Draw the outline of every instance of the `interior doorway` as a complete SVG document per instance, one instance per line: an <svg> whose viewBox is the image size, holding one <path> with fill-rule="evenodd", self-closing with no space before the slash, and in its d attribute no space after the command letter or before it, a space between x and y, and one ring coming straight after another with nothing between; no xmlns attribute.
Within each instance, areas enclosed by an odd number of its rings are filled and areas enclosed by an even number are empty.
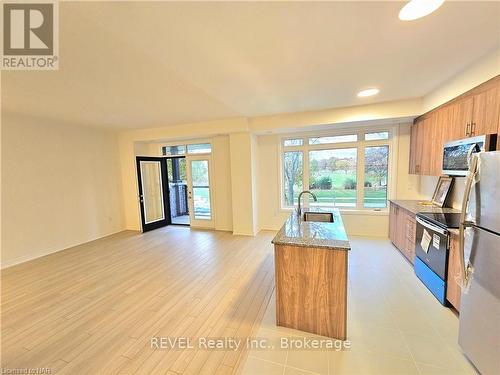
<svg viewBox="0 0 500 375"><path fill-rule="evenodd" d="M188 187L187 178L186 157L168 157L166 160L168 180L168 186L169 204L170 208L169 212L171 224L182 225L190 225L190 221L188 197Z"/></svg>
<svg viewBox="0 0 500 375"><path fill-rule="evenodd" d="M211 143L195 143L191 144L162 147L163 157L136 156L140 210L143 232L169 225L179 225L210 229L215 228L214 200L211 149Z"/></svg>

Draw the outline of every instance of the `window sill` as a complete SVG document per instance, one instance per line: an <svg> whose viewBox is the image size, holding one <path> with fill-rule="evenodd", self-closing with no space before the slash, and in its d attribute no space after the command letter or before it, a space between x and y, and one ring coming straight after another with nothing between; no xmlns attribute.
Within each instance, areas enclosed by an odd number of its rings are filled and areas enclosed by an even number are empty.
<svg viewBox="0 0 500 375"><path fill-rule="evenodd" d="M379 211L372 210L368 209L353 209L341 208L337 207L339 210L341 214L350 215L357 215L378 216L388 216L389 214L389 209L387 208L382 209ZM281 207L280 212L284 213L288 213L295 209L296 208L282 208Z"/></svg>

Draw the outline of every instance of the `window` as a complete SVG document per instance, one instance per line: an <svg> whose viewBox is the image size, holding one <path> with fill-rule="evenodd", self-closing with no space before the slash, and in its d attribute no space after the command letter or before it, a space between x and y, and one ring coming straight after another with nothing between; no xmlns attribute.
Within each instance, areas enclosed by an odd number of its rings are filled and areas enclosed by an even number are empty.
<svg viewBox="0 0 500 375"><path fill-rule="evenodd" d="M187 145L187 152L190 154L209 153L211 152L211 144L207 143L202 143L204 144L193 144Z"/></svg>
<svg viewBox="0 0 500 375"><path fill-rule="evenodd" d="M385 146L366 147L365 150L364 193L364 207L369 208L385 208L387 205L387 193L388 171L388 164L389 148L386 144Z"/></svg>
<svg viewBox="0 0 500 375"><path fill-rule="evenodd" d="M376 140L386 140L389 138L389 134L386 130L385 132L379 132L365 133L365 140L369 141Z"/></svg>
<svg viewBox="0 0 500 375"><path fill-rule="evenodd" d="M329 205L341 207L356 207L356 182L357 148L348 148L346 149L334 149L309 151L309 189L317 196L317 202L313 202L312 196L310 198L311 204L318 205Z"/></svg>
<svg viewBox="0 0 500 375"><path fill-rule="evenodd" d="M162 148L162 151L163 155L169 156L178 155L184 155L185 153L186 146L184 145L176 145L174 146L166 146Z"/></svg>
<svg viewBox="0 0 500 375"><path fill-rule="evenodd" d="M284 141L284 145L285 147L292 146L302 146L303 144L303 140L301 139L287 139L285 140Z"/></svg>
<svg viewBox="0 0 500 375"><path fill-rule="evenodd" d="M165 156L170 156L185 155L187 150L187 154L192 154L211 153L211 143L200 143L198 144L189 144L186 146L185 144L181 145L167 146L162 147L162 154Z"/></svg>
<svg viewBox="0 0 500 375"><path fill-rule="evenodd" d="M208 164L208 160L192 160L191 163L192 187L194 214L195 219L207 220L211 219L210 187Z"/></svg>
<svg viewBox="0 0 500 375"><path fill-rule="evenodd" d="M303 189L303 153L300 151L291 151L289 152L284 152L283 157L283 200L286 206L294 206L297 202L298 195Z"/></svg>
<svg viewBox="0 0 500 375"><path fill-rule="evenodd" d="M323 137L313 137L309 138L309 143L310 145L321 144L330 144L334 143L351 142L356 142L357 140L357 136L356 134L352 134L350 135L329 136Z"/></svg>
<svg viewBox="0 0 500 375"><path fill-rule="evenodd" d="M391 132L387 130L365 132L361 129L353 130L351 134L336 134L315 136L305 135L301 137L285 138L282 142L282 173L281 196L282 207L296 206L298 195L303 190L308 189L316 195L317 203L308 195L310 206L329 206L347 209L360 209L379 210L387 207L389 172L389 158L391 143Z"/></svg>

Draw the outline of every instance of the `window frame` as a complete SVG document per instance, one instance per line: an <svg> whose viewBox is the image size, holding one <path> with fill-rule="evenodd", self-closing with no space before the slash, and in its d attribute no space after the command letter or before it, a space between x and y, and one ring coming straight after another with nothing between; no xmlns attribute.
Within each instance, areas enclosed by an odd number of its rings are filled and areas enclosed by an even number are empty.
<svg viewBox="0 0 500 375"><path fill-rule="evenodd" d="M397 167L397 162L395 155L397 152L397 143L395 140L398 134L398 129L397 125L386 125L384 126L376 126L338 129L334 131L327 131L284 134L279 139L279 192L278 190L279 198L280 211L284 212L288 212L294 209L294 206L286 206L283 192L284 186L284 152L293 151L301 151L303 156L302 187L306 190L309 186L309 151L353 148L357 148L356 179L357 186L356 191L356 207L335 207L344 213L354 213L361 212L367 214L388 214L389 208L389 203L383 208L376 208L364 207L365 157L365 147L376 146L388 146L388 153L387 201L392 198L392 195L395 190L395 186ZM319 144L309 145L309 138L315 138L325 136L351 135L356 133L358 140L354 142L343 142L327 144ZM388 139L378 140L365 140L365 133L381 132L386 130L389 134ZM302 146L284 146L284 141L289 139L302 139Z"/></svg>

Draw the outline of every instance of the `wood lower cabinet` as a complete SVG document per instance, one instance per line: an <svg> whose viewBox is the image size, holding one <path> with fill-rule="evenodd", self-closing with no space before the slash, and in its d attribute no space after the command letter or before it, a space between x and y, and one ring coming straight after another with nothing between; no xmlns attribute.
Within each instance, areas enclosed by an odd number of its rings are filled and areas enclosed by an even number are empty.
<svg viewBox="0 0 500 375"><path fill-rule="evenodd" d="M460 268L459 239L458 235L452 234L450 237L450 242L448 262L447 285L446 298L449 303L458 311L460 311L460 307L461 289L459 285L455 279L460 276L461 271Z"/></svg>
<svg viewBox="0 0 500 375"><path fill-rule="evenodd" d="M411 133L409 169L409 174L440 176L442 171L442 152L444 143L451 141L480 135L500 133L500 76L498 76L441 106L416 118L412 126ZM500 142L497 142L497 150L500 150Z"/></svg>
<svg viewBox="0 0 500 375"><path fill-rule="evenodd" d="M401 207L391 202L390 205L389 230L389 235L391 241L413 265L415 256L415 244L416 226L415 215Z"/></svg>
<svg viewBox="0 0 500 375"><path fill-rule="evenodd" d="M406 211L406 215L405 230L406 236L405 240L406 246L406 253L407 257L412 264L414 264L415 252L416 254L415 248L416 226L416 222L414 214Z"/></svg>

